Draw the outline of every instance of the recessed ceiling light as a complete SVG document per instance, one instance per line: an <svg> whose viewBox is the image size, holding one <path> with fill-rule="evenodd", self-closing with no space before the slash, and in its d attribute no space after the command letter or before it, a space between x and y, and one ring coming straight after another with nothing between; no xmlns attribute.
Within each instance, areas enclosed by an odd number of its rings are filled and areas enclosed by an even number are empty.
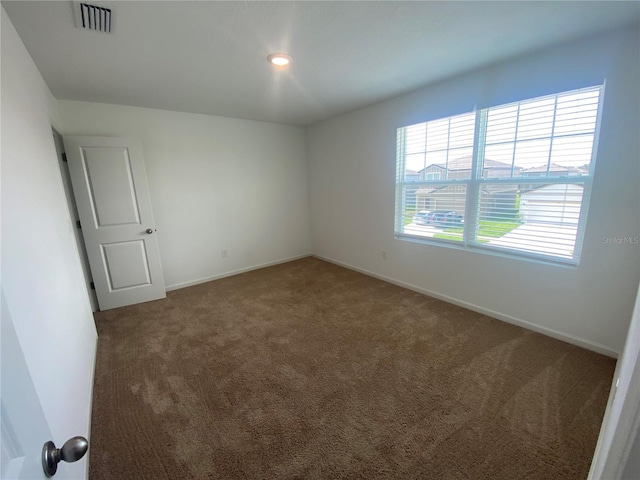
<svg viewBox="0 0 640 480"><path fill-rule="evenodd" d="M274 65L278 67L284 67L291 63L292 57L285 53L275 53L268 55L267 60Z"/></svg>

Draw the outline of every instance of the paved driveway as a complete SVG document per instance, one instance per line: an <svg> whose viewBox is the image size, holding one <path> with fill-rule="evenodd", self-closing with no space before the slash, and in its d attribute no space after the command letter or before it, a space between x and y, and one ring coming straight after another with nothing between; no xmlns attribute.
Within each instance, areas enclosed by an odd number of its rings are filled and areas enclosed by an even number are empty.
<svg viewBox="0 0 640 480"><path fill-rule="evenodd" d="M438 227L423 225L419 225L412 223L404 226L404 233L426 237L433 237L435 234L443 232L443 229Z"/></svg>
<svg viewBox="0 0 640 480"><path fill-rule="evenodd" d="M528 251L570 258L573 257L573 253L577 232L577 226L556 225L552 224L534 223L529 222L524 224L508 233L502 237L489 241L488 244L492 245L515 248Z"/></svg>

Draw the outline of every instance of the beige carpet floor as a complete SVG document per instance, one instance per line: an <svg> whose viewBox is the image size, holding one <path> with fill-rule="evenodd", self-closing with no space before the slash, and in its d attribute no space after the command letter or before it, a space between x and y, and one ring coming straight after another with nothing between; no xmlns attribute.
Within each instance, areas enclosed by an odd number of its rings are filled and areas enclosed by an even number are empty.
<svg viewBox="0 0 640 480"><path fill-rule="evenodd" d="M595 447L615 364L615 360L313 258L308 258L168 293L167 299L95 314L99 335L90 456L90 479L536 479L585 479Z"/></svg>

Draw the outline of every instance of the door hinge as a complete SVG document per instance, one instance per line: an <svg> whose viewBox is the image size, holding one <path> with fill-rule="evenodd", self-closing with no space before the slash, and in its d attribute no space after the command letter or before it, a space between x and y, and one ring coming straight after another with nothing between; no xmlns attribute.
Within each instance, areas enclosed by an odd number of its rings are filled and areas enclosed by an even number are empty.
<svg viewBox="0 0 640 480"><path fill-rule="evenodd" d="M81 223L78 219L76 222L77 229L78 227L79 229L83 227L81 227Z"/></svg>
<svg viewBox="0 0 640 480"><path fill-rule="evenodd" d="M61 156L62 156L62 160L65 162L67 162L67 157L66 153L62 153Z"/></svg>
<svg viewBox="0 0 640 480"><path fill-rule="evenodd" d="M95 290L95 286L94 282L90 282L90 288L93 290Z"/></svg>

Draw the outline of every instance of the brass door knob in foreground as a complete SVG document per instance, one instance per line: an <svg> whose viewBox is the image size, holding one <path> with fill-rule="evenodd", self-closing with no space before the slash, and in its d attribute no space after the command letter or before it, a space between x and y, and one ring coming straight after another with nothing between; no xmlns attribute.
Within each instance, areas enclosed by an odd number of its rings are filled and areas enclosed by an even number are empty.
<svg viewBox="0 0 640 480"><path fill-rule="evenodd" d="M151 228L147 228L149 229L146 229L146 233L148 234L152 234L153 232L153 230Z"/></svg>

